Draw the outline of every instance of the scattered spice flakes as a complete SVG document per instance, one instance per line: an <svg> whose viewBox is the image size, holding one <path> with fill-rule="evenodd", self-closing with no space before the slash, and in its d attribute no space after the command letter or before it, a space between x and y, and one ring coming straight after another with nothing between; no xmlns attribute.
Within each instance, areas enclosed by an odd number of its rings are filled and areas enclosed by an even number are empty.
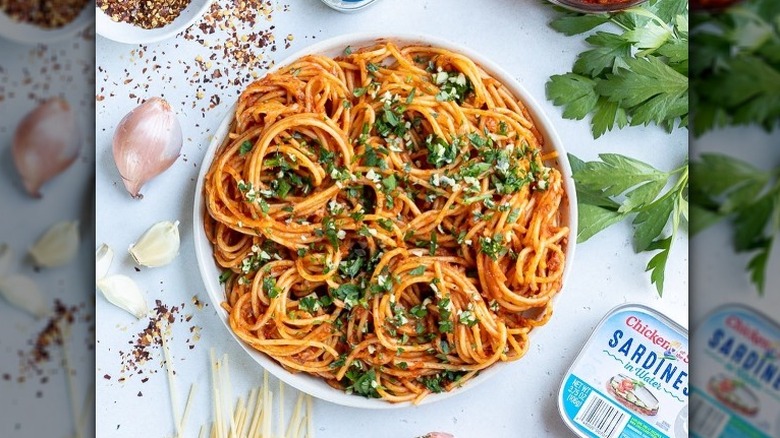
<svg viewBox="0 0 780 438"><path fill-rule="evenodd" d="M160 300L156 300L154 309L149 314L145 328L139 332L128 342L131 346L130 351L119 351L121 370L121 376L116 380L121 383L133 376L148 373L157 373L160 369L145 370L144 365L151 360L161 356L157 352L162 349L162 335L170 336L167 340L169 343L172 332L169 327L176 322L181 323L189 323L193 318L193 314L183 313L186 303L182 303L177 306L168 306ZM188 349L192 350L201 337L201 327L193 324L189 329L190 336L185 343ZM194 305L199 311L205 306L195 294L192 299ZM150 378L145 376L140 380L145 384Z"/></svg>
<svg viewBox="0 0 780 438"><path fill-rule="evenodd" d="M119 94L119 90L133 101L139 104L151 94L164 96L164 91L170 87L175 88L184 81L189 91L178 102L170 101L179 108L200 111L201 119L206 119L207 112L220 106L227 100L226 96L237 96L248 85L273 65L269 52L277 52L277 42L272 17L274 13L288 11L290 6L271 0L215 0L201 18L168 45L152 46L141 45L131 50L128 58L134 66L116 71L97 66L98 85L95 100L102 102ZM193 58L185 59L169 55L166 51L179 50L186 44L199 44L204 50ZM290 34L279 39L286 49L294 37ZM101 0L115 2L119 0Z"/></svg>
<svg viewBox="0 0 780 438"><path fill-rule="evenodd" d="M127 376L123 376L120 381L135 374L140 374L143 370L140 368L153 357L153 350L161 348L162 344L162 331L166 325L174 323L179 310L179 306L174 306L170 307L162 303L161 300L156 300L155 308L150 313L146 327L134 336L134 339L128 342L131 346L131 350L127 352L121 351L119 352L121 363L121 372L130 374Z"/></svg>
<svg viewBox="0 0 780 438"><path fill-rule="evenodd" d="M54 354L55 349L60 349L63 344L63 334L61 330L66 330L78 321L78 315L84 306L67 306L59 300L55 300L53 312L46 322L45 326L32 338L28 342L30 349L26 351L18 350L19 362L19 374L16 381L23 382L30 376L43 376L48 372L46 366L56 358L59 365L60 354Z"/></svg>
<svg viewBox="0 0 780 438"><path fill-rule="evenodd" d="M202 310L204 308L204 304L197 295L194 295L192 298L192 303L198 310Z"/></svg>
<svg viewBox="0 0 780 438"><path fill-rule="evenodd" d="M29 49L25 57L18 59L26 65L20 70L7 69L0 66L0 102L22 99L29 101L30 109L46 100L55 96L67 97L66 89L81 91L92 90L95 85L94 65L89 60L71 56L65 48L53 46L39 45ZM83 51L82 44L89 44L95 38L90 28L81 33L81 39L73 39L71 49L76 52ZM78 92L80 101L69 101L72 107L84 110L95 106L89 93ZM1 5L5 0L0 0Z"/></svg>
<svg viewBox="0 0 780 438"><path fill-rule="evenodd" d="M289 10L288 5L279 5L271 0L221 0L213 3L200 21L183 33L184 40L197 42L209 51L209 56L198 55L195 59L199 72L192 74L196 83L206 83L221 80L219 84L220 89L230 89L238 87L235 94L239 94L245 81L250 81L254 79L252 72L258 70L265 70L273 66L273 61L263 55L265 51L276 52L277 46L274 34L275 26L271 24L264 27L263 23L270 23L274 12L278 10L285 11ZM211 109L220 103L212 98L210 102ZM292 41L291 33L285 41Z"/></svg>

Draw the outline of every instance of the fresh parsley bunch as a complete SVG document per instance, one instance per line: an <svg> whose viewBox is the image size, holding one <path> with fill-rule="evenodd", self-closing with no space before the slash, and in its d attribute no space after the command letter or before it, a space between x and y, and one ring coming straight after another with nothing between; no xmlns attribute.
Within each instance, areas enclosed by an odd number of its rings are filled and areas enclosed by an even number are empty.
<svg viewBox="0 0 780 438"><path fill-rule="evenodd" d="M601 154L598 161L584 162L573 155L569 156L577 191L579 211L578 217L579 223L577 242L583 242L610 226L631 218L634 231L633 245L636 252L656 252L647 265L646 270L651 272L651 283L655 285L659 294L663 294L665 268L673 242L681 225L685 225L688 220L688 186L689 174L687 161L672 171L664 172L638 160L617 154ZM664 192L671 181L671 188Z"/></svg>
<svg viewBox="0 0 780 438"><path fill-rule="evenodd" d="M691 70L692 84L691 101L694 109L692 125L694 134L700 135L714 128L730 125L760 125L769 130L777 126L780 119L780 3L776 0L750 0L724 10L708 12L702 11L693 15L691 36L693 40Z"/></svg>
<svg viewBox="0 0 780 438"><path fill-rule="evenodd" d="M589 15L567 12L549 24L556 30L566 35L578 35L600 28L584 39L590 48L579 54L570 73L552 76L546 86L547 98L556 105L563 106L563 118L580 120L591 114L592 135L596 138L615 127L656 124L671 132L675 126L688 127L688 4L686 0L651 0L642 6L630 8L613 14Z"/></svg>
<svg viewBox="0 0 780 438"><path fill-rule="evenodd" d="M739 252L751 253L752 257L746 267L751 279L761 294L764 292L767 264L775 237L780 231L780 167L768 171L757 168L741 160L721 154L702 154L698 160L693 160L691 164L691 177L694 182L691 186L691 233L694 234L720 221L730 219L734 229L733 238L735 249Z"/></svg>

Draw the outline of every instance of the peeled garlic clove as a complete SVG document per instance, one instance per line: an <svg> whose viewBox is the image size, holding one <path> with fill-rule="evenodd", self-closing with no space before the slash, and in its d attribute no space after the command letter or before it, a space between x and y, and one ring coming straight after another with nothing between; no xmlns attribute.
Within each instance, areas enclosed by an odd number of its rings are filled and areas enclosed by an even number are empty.
<svg viewBox="0 0 780 438"><path fill-rule="evenodd" d="M38 318L45 316L48 311L44 298L37 285L32 279L26 276L17 274L8 276L0 277L0 293L8 302L17 307L28 312Z"/></svg>
<svg viewBox="0 0 780 438"><path fill-rule="evenodd" d="M79 241L78 221L69 222L65 221L53 225L33 246L29 252L37 266L50 268L64 265L71 261L78 251Z"/></svg>
<svg viewBox="0 0 780 438"><path fill-rule="evenodd" d="M108 245L104 243L97 249L96 254L96 282L103 278L107 275L109 270L112 263L114 254L112 249Z"/></svg>
<svg viewBox="0 0 780 438"><path fill-rule="evenodd" d="M0 244L0 277L7 275L10 269L10 263L13 256L13 252L7 244Z"/></svg>
<svg viewBox="0 0 780 438"><path fill-rule="evenodd" d="M24 117L16 129L13 140L12 151L14 162L21 176L26 190L32 197L41 197L40 189L43 184L66 169L77 159L81 146L80 136L77 128L76 117L67 102L60 98L54 98L44 102Z"/></svg>
<svg viewBox="0 0 780 438"><path fill-rule="evenodd" d="M116 129L113 139L113 153L115 162L127 190L133 198L141 199L140 189L145 183L170 167L178 157L183 143L182 130L175 113L165 100L156 97L148 100L128 113L120 122Z"/></svg>
<svg viewBox="0 0 780 438"><path fill-rule="evenodd" d="M148 313L148 307L145 298L136 283L130 278L124 275L112 275L114 276L105 277L97 281L97 286L108 301L116 306L125 310L140 319Z"/></svg>
<svg viewBox="0 0 780 438"><path fill-rule="evenodd" d="M162 221L153 225L143 234L137 242L129 247L129 252L138 265L149 267L158 267L163 266L171 262L178 254L180 246L180 239L178 227L179 222Z"/></svg>

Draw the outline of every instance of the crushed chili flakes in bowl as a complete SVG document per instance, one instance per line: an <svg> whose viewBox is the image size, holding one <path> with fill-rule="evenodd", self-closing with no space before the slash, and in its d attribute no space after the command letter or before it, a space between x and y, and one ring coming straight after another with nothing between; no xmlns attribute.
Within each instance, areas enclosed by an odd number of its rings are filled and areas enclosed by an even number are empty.
<svg viewBox="0 0 780 438"><path fill-rule="evenodd" d="M115 22L126 22L140 27L146 29L154 29L166 26L175 20L191 2L191 0L97 0L95 4Z"/></svg>
<svg viewBox="0 0 780 438"><path fill-rule="evenodd" d="M45 29L53 29L60 28L69 24L75 20L81 13L89 2L86 0L0 0L0 9L14 21L32 24Z"/></svg>

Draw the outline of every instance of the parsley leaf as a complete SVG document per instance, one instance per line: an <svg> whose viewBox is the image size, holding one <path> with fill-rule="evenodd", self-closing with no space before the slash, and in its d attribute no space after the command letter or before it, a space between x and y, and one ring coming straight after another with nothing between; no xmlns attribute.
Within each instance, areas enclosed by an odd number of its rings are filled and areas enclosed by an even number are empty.
<svg viewBox="0 0 780 438"><path fill-rule="evenodd" d="M638 160L616 154L601 154L598 161L584 162L573 155L569 157L577 187L579 210L579 228L577 238L578 242L584 242L603 230L633 216L634 252L658 251L649 261L646 270L651 272L651 283L655 285L659 294L663 294L664 273L672 243L683 220L688 221L688 188L689 172L687 162L672 171L664 172ZM672 185L668 191L661 193L670 181Z"/></svg>
<svg viewBox="0 0 780 438"><path fill-rule="evenodd" d="M233 271L228 269L229 270L225 270L220 274L219 279L219 283L221 284L225 284L233 275Z"/></svg>
<svg viewBox="0 0 780 438"><path fill-rule="evenodd" d="M729 220L733 228L733 243L735 251L753 254L746 267L752 281L760 294L764 293L768 261L775 237L780 231L780 168L762 170L736 158L724 155L711 153L702 155L691 163L691 227L692 233L697 233L720 221Z"/></svg>
<svg viewBox="0 0 780 438"><path fill-rule="evenodd" d="M380 396L376 389L379 387L375 370L371 369L365 372L362 371L362 362L353 362L353 364L345 375L345 376L353 383L346 388L346 392L350 394L353 393L369 398L379 398ZM355 364L360 364L356 368Z"/></svg>
<svg viewBox="0 0 780 438"><path fill-rule="evenodd" d="M244 156L252 150L253 146L254 146L252 142L248 140L245 140L241 145L239 151L239 156L243 157Z"/></svg>
<svg viewBox="0 0 780 438"><path fill-rule="evenodd" d="M410 271L410 275L415 276L419 276L424 274L426 270L426 266L422 265Z"/></svg>
<svg viewBox="0 0 780 438"><path fill-rule="evenodd" d="M590 115L593 137L597 138L616 127L655 124L671 132L675 126L686 127L688 123L688 24L687 2L683 0L652 0L642 6L630 8L608 15L585 15L569 12L549 24L555 29L567 35L578 35L606 25L620 33L599 30L584 38L589 48L578 55L571 72L552 76L546 85L547 98L556 105L563 107L563 118L580 120Z"/></svg>
<svg viewBox="0 0 780 438"><path fill-rule="evenodd" d="M341 285L336 289L331 289L331 294L334 298L338 299L344 303L346 309L350 309L356 305L362 296L361 292L361 288L354 284L347 283Z"/></svg>
<svg viewBox="0 0 780 438"><path fill-rule="evenodd" d="M780 5L774 0L751 0L715 13L700 11L695 14L691 34L694 43L691 48L692 101L696 104L692 122L694 134L700 135L715 128L731 125L760 125L769 130L778 127L780 120L780 57L776 56L780 49L780 28L777 24L780 17Z"/></svg>

